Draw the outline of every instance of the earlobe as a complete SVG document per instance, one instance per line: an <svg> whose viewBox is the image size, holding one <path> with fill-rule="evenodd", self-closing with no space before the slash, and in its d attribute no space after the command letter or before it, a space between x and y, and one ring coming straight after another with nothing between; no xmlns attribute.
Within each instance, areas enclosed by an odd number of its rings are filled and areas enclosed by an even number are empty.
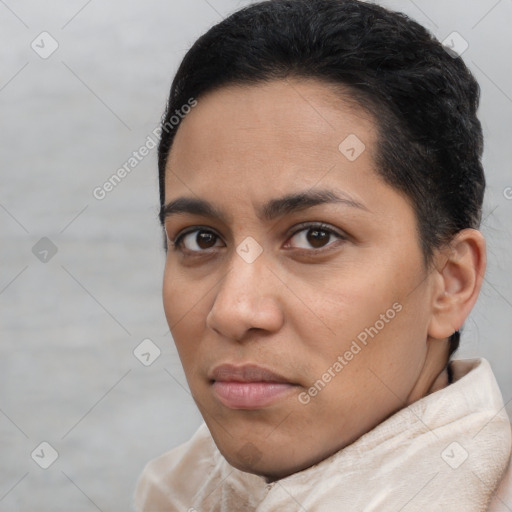
<svg viewBox="0 0 512 512"><path fill-rule="evenodd" d="M438 339L445 339L461 328L477 300L482 285L486 264L486 257L485 240L480 231L468 228L461 231L455 236L448 246L440 250L437 256L438 265L434 271L436 273L432 301L432 314L428 332L430 337Z"/></svg>

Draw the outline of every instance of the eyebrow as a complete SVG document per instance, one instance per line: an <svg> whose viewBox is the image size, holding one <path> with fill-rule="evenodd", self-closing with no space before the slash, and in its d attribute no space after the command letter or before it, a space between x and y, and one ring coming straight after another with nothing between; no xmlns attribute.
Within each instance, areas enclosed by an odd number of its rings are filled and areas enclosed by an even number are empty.
<svg viewBox="0 0 512 512"><path fill-rule="evenodd" d="M277 199L272 199L257 209L257 215L260 220L271 221L291 213L309 208L317 205L333 203L340 204L353 208L369 211L366 206L352 198L346 193L336 193L331 190L322 190L308 191L300 193L289 194ZM209 201L193 197L180 197L169 202L161 208L159 217L162 223L171 216L181 214L193 214L220 220L227 224L227 215L220 209Z"/></svg>

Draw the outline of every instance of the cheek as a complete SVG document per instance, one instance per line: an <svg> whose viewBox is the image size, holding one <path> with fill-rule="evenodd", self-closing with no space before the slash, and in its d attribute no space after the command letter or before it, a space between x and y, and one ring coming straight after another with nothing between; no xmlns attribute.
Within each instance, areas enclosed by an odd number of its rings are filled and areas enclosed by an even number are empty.
<svg viewBox="0 0 512 512"><path fill-rule="evenodd" d="M297 315L295 319L301 323L299 332L308 332L314 334L320 327L325 335L318 335L309 337L314 343L324 347L328 346L332 347L332 351L337 352L344 349L344 345L348 344L362 333L361 338L364 338L365 329L372 327L378 320L380 325L380 316L390 310L388 316L394 316L393 305L401 295L395 280L385 272L370 272L364 268L353 265L349 268L339 269L330 269L329 274L335 277L319 286L317 280L313 278L303 281L301 295L308 298L311 311L309 315ZM314 317L311 312L315 313Z"/></svg>
<svg viewBox="0 0 512 512"><path fill-rule="evenodd" d="M188 354L193 352L201 336L201 331L205 316L204 309L208 299L205 295L204 287L194 285L186 278L178 272L166 265L164 276L162 292L163 305L167 321L174 341L184 366L187 364Z"/></svg>
<svg viewBox="0 0 512 512"><path fill-rule="evenodd" d="M188 300L189 294L185 293L184 286L176 277L174 272L169 269L169 264L167 263L165 267L163 280L162 295L164 310L170 329L175 324L181 312L181 308L183 308ZM177 300L180 295L184 299L181 301Z"/></svg>
<svg viewBox="0 0 512 512"><path fill-rule="evenodd" d="M367 417L370 422L388 414L400 407L414 385L423 364L426 353L426 335L427 323L424 311L421 311L420 304L408 297L398 296L399 300L393 302L391 294L385 296L382 289L381 300L360 302L366 309L364 314L359 314L356 300L350 304L351 308L345 316L346 321L350 326L351 336L343 337L335 354L341 354L346 361L342 371L343 377L330 390L335 395L345 395L352 406L356 407L361 417Z"/></svg>
<svg viewBox="0 0 512 512"><path fill-rule="evenodd" d="M307 346L308 358L313 368L312 378L317 379L333 365L341 355L345 360L343 373L351 378L337 380L337 385L361 387L362 389L375 379L371 374L370 369L394 386L398 384L398 389L407 384L417 370L419 362L424 354L426 334L428 320L425 290L421 287L411 293L414 284L422 280L421 268L412 257L409 261L390 257L380 259L379 265L367 264L363 261L339 272L330 272L338 277L317 287L314 281L303 282L305 296L309 297L316 316L308 315L295 316L297 332L303 333L302 340Z"/></svg>
<svg viewBox="0 0 512 512"><path fill-rule="evenodd" d="M209 289L208 282L204 283L204 279L191 277L191 274L179 268L172 256L169 256L165 266L163 280L162 294L164 309L171 330L175 324L191 324L191 317L197 316L197 312L201 310L205 303L207 291Z"/></svg>

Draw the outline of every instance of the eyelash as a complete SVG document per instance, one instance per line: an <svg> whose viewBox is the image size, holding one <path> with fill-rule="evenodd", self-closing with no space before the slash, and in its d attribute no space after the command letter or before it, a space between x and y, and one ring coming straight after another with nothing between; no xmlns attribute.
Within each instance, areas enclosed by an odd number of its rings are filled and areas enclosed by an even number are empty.
<svg viewBox="0 0 512 512"><path fill-rule="evenodd" d="M323 223L305 223L297 226L295 230L287 238L292 238L299 233L303 231L307 231L314 229L325 232L336 237L341 240L347 240L346 236ZM220 238L214 231L208 228L200 226L195 226L195 227L185 231L177 236L171 243L173 247L173 250L178 251L185 252L183 245L183 241L184 237L192 233L201 231L213 234L215 237ZM317 253L327 249L333 243L330 243L323 248L303 249L300 248L296 250ZM198 255L206 253L210 251L209 250L193 251L188 250L189 253Z"/></svg>

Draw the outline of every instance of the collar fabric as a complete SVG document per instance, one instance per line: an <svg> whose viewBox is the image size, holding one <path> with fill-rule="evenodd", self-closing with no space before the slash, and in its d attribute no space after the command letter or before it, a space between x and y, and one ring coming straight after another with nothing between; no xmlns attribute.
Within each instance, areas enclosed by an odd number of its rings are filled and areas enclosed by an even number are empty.
<svg viewBox="0 0 512 512"><path fill-rule="evenodd" d="M511 427L497 382L487 359L452 360L453 383L403 408L352 443L314 466L269 484L262 477L240 471L229 464L218 450L205 424L201 425L190 440L148 463L139 479L135 494L136 511L238 512L356 511L371 512L455 511L474 512L487 511L496 490L500 484L510 459L512 442Z"/></svg>

